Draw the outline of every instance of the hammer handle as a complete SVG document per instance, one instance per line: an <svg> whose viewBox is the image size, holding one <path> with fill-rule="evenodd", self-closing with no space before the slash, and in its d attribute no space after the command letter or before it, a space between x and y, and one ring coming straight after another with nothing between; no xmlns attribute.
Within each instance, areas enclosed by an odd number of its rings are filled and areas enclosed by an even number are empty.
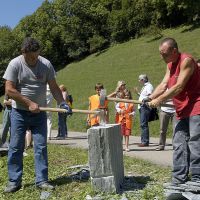
<svg viewBox="0 0 200 200"><path fill-rule="evenodd" d="M65 109L57 108L44 107L40 107L41 112L42 111L57 112L61 112L65 113L67 111ZM101 112L99 111L84 110L76 109L72 109L72 112L75 113L90 114L98 114Z"/></svg>
<svg viewBox="0 0 200 200"><path fill-rule="evenodd" d="M142 101L135 100L125 99L115 98L107 97L106 99L109 101L121 102L130 103L138 104L142 104ZM162 104L159 106L174 108L174 105L168 104Z"/></svg>

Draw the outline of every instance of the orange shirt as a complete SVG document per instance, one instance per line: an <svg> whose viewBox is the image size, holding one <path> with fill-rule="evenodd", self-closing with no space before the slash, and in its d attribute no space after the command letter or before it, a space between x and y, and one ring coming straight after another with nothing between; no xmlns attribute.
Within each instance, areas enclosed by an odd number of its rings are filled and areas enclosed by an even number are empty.
<svg viewBox="0 0 200 200"><path fill-rule="evenodd" d="M108 102L106 99L103 106L100 105L100 97L97 93L96 95L93 95L89 97L90 110L103 109L108 109ZM100 120L98 116L94 117L94 116L92 113L90 116L89 114L91 126L96 125L94 124L99 124Z"/></svg>
<svg viewBox="0 0 200 200"><path fill-rule="evenodd" d="M124 102L120 102L119 104L119 108L123 111L125 111L121 114L120 112L119 117L117 124L118 123L122 123L124 121L126 125L127 128L130 129L132 128L133 115L128 115L134 111L134 104L130 103L128 103L128 107L126 107Z"/></svg>

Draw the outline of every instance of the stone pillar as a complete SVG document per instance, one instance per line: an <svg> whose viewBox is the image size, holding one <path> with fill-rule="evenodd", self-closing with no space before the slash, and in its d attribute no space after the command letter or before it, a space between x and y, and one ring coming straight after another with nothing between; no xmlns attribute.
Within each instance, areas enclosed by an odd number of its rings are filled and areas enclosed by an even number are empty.
<svg viewBox="0 0 200 200"><path fill-rule="evenodd" d="M114 192L118 193L123 183L124 177L123 153L122 142L122 136L120 132L120 125L116 124L107 124L104 126L99 126L88 129L88 134L89 152L88 150L89 158L89 163L91 180L94 190L105 192Z"/></svg>

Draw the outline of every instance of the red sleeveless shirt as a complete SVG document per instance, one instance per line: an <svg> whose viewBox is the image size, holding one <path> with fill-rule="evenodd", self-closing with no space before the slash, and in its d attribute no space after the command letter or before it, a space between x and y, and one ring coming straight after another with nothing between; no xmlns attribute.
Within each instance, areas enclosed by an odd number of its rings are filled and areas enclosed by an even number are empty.
<svg viewBox="0 0 200 200"><path fill-rule="evenodd" d="M200 70L196 63L192 57L193 56L183 53L181 53L176 63L170 63L169 62L168 67L170 71L170 78L168 82L168 88L170 88L174 85L176 84L180 71L180 67L183 60L188 57L192 59L195 64L195 68L193 73L188 81L185 86L185 87L182 92L181 92L177 95L173 97L173 102L175 106L177 117L179 119L181 119L200 114Z"/></svg>

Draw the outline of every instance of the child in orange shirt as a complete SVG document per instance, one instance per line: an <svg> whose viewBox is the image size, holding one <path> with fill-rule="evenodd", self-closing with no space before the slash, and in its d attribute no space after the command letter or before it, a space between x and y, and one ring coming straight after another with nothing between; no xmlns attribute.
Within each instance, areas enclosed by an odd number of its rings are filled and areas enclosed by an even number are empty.
<svg viewBox="0 0 200 200"><path fill-rule="evenodd" d="M129 136L131 135L131 131L132 127L133 117L135 114L134 104L130 103L129 103L120 102L116 104L116 108L117 112L119 115L118 123L121 124L121 132L124 137L125 143L125 151L130 151L129 147L128 149L129 143ZM129 90L125 90L124 93L124 97L122 94L121 98L130 99L132 99L131 92Z"/></svg>
<svg viewBox="0 0 200 200"><path fill-rule="evenodd" d="M106 99L104 105L101 105L100 102L100 92L103 88L104 90L103 84L99 83L98 82L95 86L96 94L89 97L89 110L94 110L103 109L105 112L105 119L107 124L109 119L108 105L108 101ZM87 122L88 126L96 126L100 125L100 120L98 116L95 117L94 114L89 114L87 118Z"/></svg>

